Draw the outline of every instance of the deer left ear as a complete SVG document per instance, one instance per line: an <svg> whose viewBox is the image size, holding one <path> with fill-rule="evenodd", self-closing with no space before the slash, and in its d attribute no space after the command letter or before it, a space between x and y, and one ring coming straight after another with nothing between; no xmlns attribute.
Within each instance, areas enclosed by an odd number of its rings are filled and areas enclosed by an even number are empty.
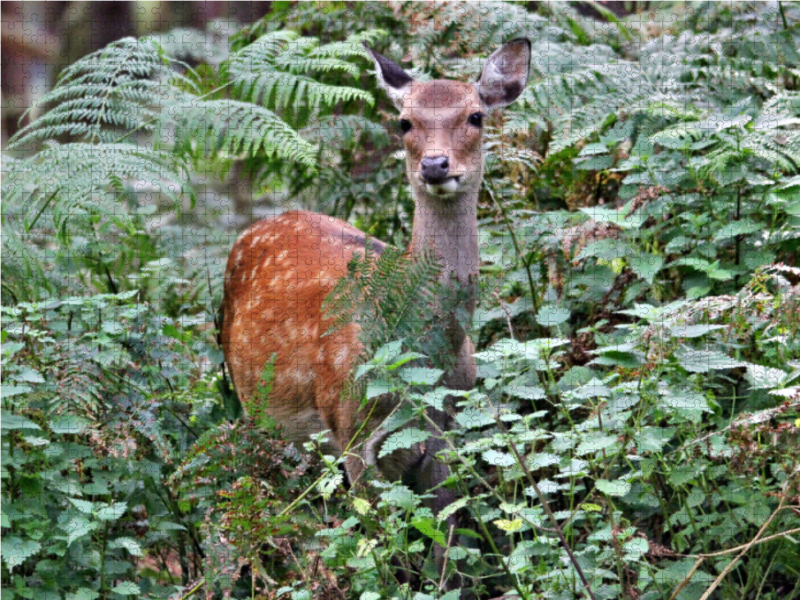
<svg viewBox="0 0 800 600"><path fill-rule="evenodd" d="M390 97L398 109L402 111L404 98L411 92L413 78L398 65L379 53L375 51L367 44L363 43L364 48L370 55L375 65L377 78L380 84Z"/></svg>
<svg viewBox="0 0 800 600"><path fill-rule="evenodd" d="M526 38L517 38L505 44L497 50L487 59L477 84L479 95L486 108L490 110L499 107L505 106L515 101L521 94L528 82L531 56L531 42Z"/></svg>

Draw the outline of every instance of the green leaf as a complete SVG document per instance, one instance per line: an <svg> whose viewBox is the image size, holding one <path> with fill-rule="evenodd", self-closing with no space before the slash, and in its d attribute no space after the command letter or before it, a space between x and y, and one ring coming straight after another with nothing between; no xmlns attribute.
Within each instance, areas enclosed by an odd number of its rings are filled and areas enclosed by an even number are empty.
<svg viewBox="0 0 800 600"><path fill-rule="evenodd" d="M137 596L141 594L140 588L134 582L126 581L114 586L110 591L117 594L129 596Z"/></svg>
<svg viewBox="0 0 800 600"><path fill-rule="evenodd" d="M506 385L504 391L509 395L529 400L546 399L546 394L545 390L537 386L511 385Z"/></svg>
<svg viewBox="0 0 800 600"><path fill-rule="evenodd" d="M768 389L781 386L782 382L786 379L787 375L783 370L754 364L747 364L747 368L746 379L750 382L753 389Z"/></svg>
<svg viewBox="0 0 800 600"><path fill-rule="evenodd" d="M132 556L142 556L143 552L138 542L131 538L122 537L111 541L109 544L109 548L115 549L122 548L128 551Z"/></svg>
<svg viewBox="0 0 800 600"><path fill-rule="evenodd" d="M59 434L79 434L89 427L91 423L88 419L73 415L60 415L55 417L50 421L50 426L53 432Z"/></svg>
<svg viewBox="0 0 800 600"><path fill-rule="evenodd" d="M414 494L407 487L400 485L393 485L391 490L381 493L380 497L389 504L405 510L412 510L418 502L415 498Z"/></svg>
<svg viewBox="0 0 800 600"><path fill-rule="evenodd" d="M27 393L31 391L30 386L0 385L0 397L5 398Z"/></svg>
<svg viewBox="0 0 800 600"><path fill-rule="evenodd" d="M444 533L437 528L433 518L415 517L411 522L414 527L424 535L430 538L440 545L445 547L447 544L447 540Z"/></svg>
<svg viewBox="0 0 800 600"><path fill-rule="evenodd" d="M494 450L488 450L482 454L483 459L489 464L502 467L509 467L516 463L516 459L510 454L501 452Z"/></svg>
<svg viewBox="0 0 800 600"><path fill-rule="evenodd" d="M635 537L623 544L623 551L625 554L625 560L631 560L636 561L641 559L649 550L649 543L645 538Z"/></svg>
<svg viewBox="0 0 800 600"><path fill-rule="evenodd" d="M24 367L22 371L13 377L18 381L23 381L31 383L44 383L45 381L44 377L37 371L29 367Z"/></svg>
<svg viewBox="0 0 800 600"><path fill-rule="evenodd" d="M4 430L10 430L29 429L40 430L41 428L37 424L23 416L16 415L7 410L3 410L0 414L0 427Z"/></svg>
<svg viewBox="0 0 800 600"><path fill-rule="evenodd" d="M603 493L612 496L624 496L629 493L631 486L629 482L621 480L611 481L603 479L598 479L596 482L597 489Z"/></svg>
<svg viewBox="0 0 800 600"><path fill-rule="evenodd" d="M678 410L700 410L706 412L711 412L707 400L703 395L693 391L687 390L683 390L677 391L673 390L664 394L660 399L660 404Z"/></svg>
<svg viewBox="0 0 800 600"><path fill-rule="evenodd" d="M100 594L89 588L82 587L77 589L74 593L68 593L66 596L66 600L95 600L99 598Z"/></svg>
<svg viewBox="0 0 800 600"><path fill-rule="evenodd" d="M85 514L92 514L95 507L94 503L74 498L68 498L69 502L74 505L77 509Z"/></svg>
<svg viewBox="0 0 800 600"><path fill-rule="evenodd" d="M10 571L21 564L28 558L39 552L41 548L41 544L32 540L24 540L16 536L4 536L0 545L0 549L3 559Z"/></svg>
<svg viewBox="0 0 800 600"><path fill-rule="evenodd" d="M95 515L99 520L108 521L114 521L123 516L127 509L127 504L124 502L119 502L111 505L106 505L96 510Z"/></svg>
<svg viewBox="0 0 800 600"><path fill-rule="evenodd" d="M368 400L391 392L396 389L394 385L383 379L375 379L367 383L366 397Z"/></svg>
<svg viewBox="0 0 800 600"><path fill-rule="evenodd" d="M702 324L700 325L674 325L669 330L671 337L682 338L695 338L700 337L714 330L725 329L725 325L718 325Z"/></svg>
<svg viewBox="0 0 800 600"><path fill-rule="evenodd" d="M613 435L606 435L599 434L595 435L589 435L580 443L576 449L576 454L580 456L596 452L599 452L605 449L611 448L617 444L618 437Z"/></svg>
<svg viewBox="0 0 800 600"><path fill-rule="evenodd" d="M550 305L543 305L537 313L536 320L540 325L549 327L556 326L565 322L570 318L571 312L566 308Z"/></svg>
<svg viewBox="0 0 800 600"><path fill-rule="evenodd" d="M731 369L746 366L747 363L736 360L718 351L713 350L709 351L694 350L689 348L683 348L677 355L679 363L682 367L688 371L698 373L705 373L715 369Z"/></svg>
<svg viewBox="0 0 800 600"><path fill-rule="evenodd" d="M662 256L652 254L644 254L627 258L629 264L632 271L638 276L645 280L647 283L652 284L656 274L663 268L664 261Z"/></svg>
<svg viewBox="0 0 800 600"><path fill-rule="evenodd" d="M399 373L400 377L406 382L413 385L435 385L444 373L443 370L432 368L412 367L402 369Z"/></svg>
<svg viewBox="0 0 800 600"><path fill-rule="evenodd" d="M764 224L756 222L748 218L747 218L729 223L720 228L717 232L714 239L716 242L741 235L746 235L761 231L765 228Z"/></svg>
<svg viewBox="0 0 800 600"><path fill-rule="evenodd" d="M416 444L420 443L430 437L430 432L413 428L407 428L400 431L393 433L386 438L382 444L378 456L379 459L384 457L399 449L410 448Z"/></svg>
<svg viewBox="0 0 800 600"><path fill-rule="evenodd" d="M67 534L67 547L75 541L96 530L99 526L98 522L93 522L81 515L73 514L67 524L63 526Z"/></svg>
<svg viewBox="0 0 800 600"><path fill-rule="evenodd" d="M659 427L643 427L634 437L639 453L650 451L655 452L661 452L663 446L671 440L676 431L676 427L669 427L665 428Z"/></svg>

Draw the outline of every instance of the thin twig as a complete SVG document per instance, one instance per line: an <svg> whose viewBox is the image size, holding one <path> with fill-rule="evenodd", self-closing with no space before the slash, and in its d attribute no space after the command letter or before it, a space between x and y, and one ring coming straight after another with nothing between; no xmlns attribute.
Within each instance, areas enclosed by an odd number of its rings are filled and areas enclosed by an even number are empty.
<svg viewBox="0 0 800 600"><path fill-rule="evenodd" d="M504 302L500 296L495 290L494 295L497 299L499 303L501 308L505 314L510 335L512 340L517 340L515 335L511 320L511 316Z"/></svg>
<svg viewBox="0 0 800 600"><path fill-rule="evenodd" d="M443 567L438 588L440 592L442 591L445 583L446 577L446 573L449 555L453 537L455 525L451 523L447 544L445 550Z"/></svg>

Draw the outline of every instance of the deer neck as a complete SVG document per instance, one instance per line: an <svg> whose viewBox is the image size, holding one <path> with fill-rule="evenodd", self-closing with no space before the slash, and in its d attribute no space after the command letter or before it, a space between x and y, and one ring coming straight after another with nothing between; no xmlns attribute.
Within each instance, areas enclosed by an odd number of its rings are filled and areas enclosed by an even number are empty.
<svg viewBox="0 0 800 600"><path fill-rule="evenodd" d="M413 186L415 202L415 211L410 249L412 256L417 256L428 250L433 250L443 266L440 281L449 289L461 288L455 310L463 319L465 310L471 319L477 304L479 253L477 225L477 209L478 189L467 190L457 195L442 197L429 195L424 188ZM456 318L447 319L455 346L459 348L466 334Z"/></svg>

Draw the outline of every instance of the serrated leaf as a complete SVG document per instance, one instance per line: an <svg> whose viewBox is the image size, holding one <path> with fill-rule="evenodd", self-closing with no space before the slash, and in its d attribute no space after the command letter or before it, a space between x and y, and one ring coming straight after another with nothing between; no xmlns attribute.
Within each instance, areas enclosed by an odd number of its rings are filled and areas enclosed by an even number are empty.
<svg viewBox="0 0 800 600"><path fill-rule="evenodd" d="M700 337L710 332L725 328L725 326L721 325L699 324L701 325L674 325L669 330L671 337L686 338L695 338Z"/></svg>
<svg viewBox="0 0 800 600"><path fill-rule="evenodd" d="M652 284L656 274L663 268L664 260L660 255L648 254L646 255L640 255L627 258L628 263L632 271L638 276L646 281L647 283Z"/></svg>
<svg viewBox="0 0 800 600"><path fill-rule="evenodd" d="M399 372L400 378L412 385L435 385L444 373L443 370L433 368L413 367L401 369Z"/></svg>
<svg viewBox="0 0 800 600"><path fill-rule="evenodd" d="M393 433L386 438L382 444L378 456L379 459L384 457L398 449L410 448L416 444L422 442L432 435L430 432L413 428L407 428L400 431Z"/></svg>
<svg viewBox="0 0 800 600"><path fill-rule="evenodd" d="M95 600L99 598L100 594L89 588L82 587L77 589L74 593L68 593L66 596L66 600Z"/></svg>
<svg viewBox="0 0 800 600"><path fill-rule="evenodd" d="M706 412L711 412L707 400L703 395L693 391L687 390L675 391L663 395L660 399L661 404L677 410L700 410Z"/></svg>
<svg viewBox="0 0 800 600"><path fill-rule="evenodd" d="M508 385L503 389L506 393L512 396L530 400L544 399L546 396L545 390L539 387L535 386L512 385Z"/></svg>
<svg viewBox="0 0 800 600"><path fill-rule="evenodd" d="M95 511L95 515L99 520L110 521L114 521L122 517L127 509L127 504L124 502L119 502L111 505L102 506Z"/></svg>
<svg viewBox="0 0 800 600"><path fill-rule="evenodd" d="M537 313L536 322L543 326L550 327L559 325L569 320L571 313L567 308L550 305L543 305Z"/></svg>
<svg viewBox="0 0 800 600"><path fill-rule="evenodd" d="M504 520L506 519L498 519L493 522L498 528L508 533L512 532L517 531L522 528L523 524L523 519Z"/></svg>
<svg viewBox="0 0 800 600"><path fill-rule="evenodd" d="M137 596L141 594L140 588L134 582L126 581L114 586L110 591L117 594L131 596Z"/></svg>
<svg viewBox="0 0 800 600"><path fill-rule="evenodd" d="M780 387L783 381L786 379L787 375L783 370L748 363L747 368L746 379L750 382L752 389L766 389Z"/></svg>
<svg viewBox="0 0 800 600"><path fill-rule="evenodd" d="M516 460L512 455L494 450L488 450L482 454L483 459L488 463L492 465L504 467L508 467L515 464Z"/></svg>
<svg viewBox="0 0 800 600"><path fill-rule="evenodd" d="M0 545L0 549L3 559L10 571L21 564L28 558L34 555L40 551L41 547L41 543L31 540L24 540L16 536L4 536Z"/></svg>
<svg viewBox="0 0 800 600"><path fill-rule="evenodd" d="M73 415L60 415L53 417L50 423L50 427L54 433L61 434L80 434L91 424L89 420L85 418Z"/></svg>
<svg viewBox="0 0 800 600"><path fill-rule="evenodd" d="M625 496L631 490L631 485L629 482L621 480L611 481L603 479L598 479L596 482L597 489L603 493L612 496L619 496L617 497Z"/></svg>
<svg viewBox="0 0 800 600"><path fill-rule="evenodd" d="M122 548L128 551L132 556L142 556L142 551L141 547L137 541L131 538L121 537L109 542L109 547L113 549Z"/></svg>
<svg viewBox="0 0 800 600"><path fill-rule="evenodd" d="M0 414L0 427L4 430L14 430L25 429L40 430L41 428L37 424L23 416L14 414L7 410L3 410Z"/></svg>
<svg viewBox="0 0 800 600"><path fill-rule="evenodd" d="M389 382L382 379L376 379L368 382L367 386L366 395L367 399L371 399L391 392L396 388Z"/></svg>
<svg viewBox="0 0 800 600"><path fill-rule="evenodd" d="M68 498L69 502L74 506L80 511L85 514L92 514L95 506L94 503L87 501L74 498Z"/></svg>
<svg viewBox="0 0 800 600"><path fill-rule="evenodd" d="M736 360L716 350L706 351L683 348L677 355L679 363L687 371L699 373L705 373L715 369L731 369L746 366L747 363Z"/></svg>
<svg viewBox="0 0 800 600"><path fill-rule="evenodd" d="M441 546L447 546L447 540L445 534L436 527L436 522L430 518L423 518L415 517L411 522L412 525L425 536L430 538L435 542Z"/></svg>
<svg viewBox="0 0 800 600"><path fill-rule="evenodd" d="M748 218L747 218L729 223L720 228L717 232L714 239L716 242L741 235L748 235L760 231L764 229L764 224L756 222Z"/></svg>

